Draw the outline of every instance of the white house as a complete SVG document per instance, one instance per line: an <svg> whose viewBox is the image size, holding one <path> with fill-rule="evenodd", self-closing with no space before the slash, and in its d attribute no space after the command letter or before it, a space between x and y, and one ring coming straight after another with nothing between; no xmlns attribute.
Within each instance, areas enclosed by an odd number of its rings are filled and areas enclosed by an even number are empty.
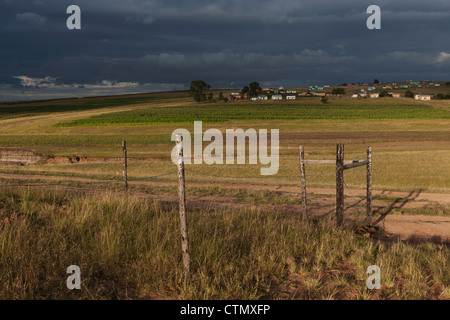
<svg viewBox="0 0 450 320"><path fill-rule="evenodd" d="M430 101L431 99L431 95L427 95L417 94L415 96L415 100L426 101Z"/></svg>
<svg viewBox="0 0 450 320"><path fill-rule="evenodd" d="M370 98L379 98L379 93L372 93L371 95L370 93Z"/></svg>
<svg viewBox="0 0 450 320"><path fill-rule="evenodd" d="M350 97L353 98L358 98L359 96L359 94L354 94Z"/></svg>
<svg viewBox="0 0 450 320"><path fill-rule="evenodd" d="M272 100L282 100L283 96L282 98L282 95L272 95Z"/></svg>
<svg viewBox="0 0 450 320"><path fill-rule="evenodd" d="M290 96L286 96L286 100L296 100L296 96L294 95Z"/></svg>
<svg viewBox="0 0 450 320"><path fill-rule="evenodd" d="M260 95L256 98L258 98L258 100L268 100L268 96L264 95Z"/></svg>
<svg viewBox="0 0 450 320"><path fill-rule="evenodd" d="M286 93L289 94L295 94L298 92L295 90L286 90Z"/></svg>
<svg viewBox="0 0 450 320"><path fill-rule="evenodd" d="M393 98L401 98L401 97L400 93L390 93Z"/></svg>

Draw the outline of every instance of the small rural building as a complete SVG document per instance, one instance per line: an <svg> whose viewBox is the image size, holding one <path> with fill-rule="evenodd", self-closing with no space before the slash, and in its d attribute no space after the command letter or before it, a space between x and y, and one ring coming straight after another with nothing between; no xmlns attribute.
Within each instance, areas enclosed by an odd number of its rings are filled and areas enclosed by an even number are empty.
<svg viewBox="0 0 450 320"><path fill-rule="evenodd" d="M295 94L298 92L295 90L286 90L286 93L289 94Z"/></svg>
<svg viewBox="0 0 450 320"><path fill-rule="evenodd" d="M294 95L289 95L291 96L286 96L286 100L296 100L296 96Z"/></svg>
<svg viewBox="0 0 450 320"><path fill-rule="evenodd" d="M359 96L359 94L354 94L350 97L353 98L358 98Z"/></svg>
<svg viewBox="0 0 450 320"><path fill-rule="evenodd" d="M256 98L258 98L258 100L268 100L268 96L266 95L260 95Z"/></svg>
<svg viewBox="0 0 450 320"><path fill-rule="evenodd" d="M372 93L371 95L370 93L370 98L379 98L379 93Z"/></svg>
<svg viewBox="0 0 450 320"><path fill-rule="evenodd" d="M240 97L241 93L239 92L232 92L231 95L234 96L238 96L239 95Z"/></svg>
<svg viewBox="0 0 450 320"><path fill-rule="evenodd" d="M399 93L390 93L393 98L401 98L401 94Z"/></svg>
<svg viewBox="0 0 450 320"><path fill-rule="evenodd" d="M272 95L272 100L282 100L283 99L282 95Z"/></svg>
<svg viewBox="0 0 450 320"><path fill-rule="evenodd" d="M417 94L415 96L415 100L426 101L430 101L431 99L431 95L427 95Z"/></svg>

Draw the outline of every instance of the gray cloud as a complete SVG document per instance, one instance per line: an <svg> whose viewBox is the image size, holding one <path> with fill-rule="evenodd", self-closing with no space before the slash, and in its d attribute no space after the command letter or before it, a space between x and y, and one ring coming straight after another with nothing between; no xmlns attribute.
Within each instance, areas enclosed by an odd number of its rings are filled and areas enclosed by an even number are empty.
<svg viewBox="0 0 450 320"><path fill-rule="evenodd" d="M20 23L29 24L44 25L47 19L47 17L34 13L30 12L26 12L24 13L20 13L16 14L16 20Z"/></svg>

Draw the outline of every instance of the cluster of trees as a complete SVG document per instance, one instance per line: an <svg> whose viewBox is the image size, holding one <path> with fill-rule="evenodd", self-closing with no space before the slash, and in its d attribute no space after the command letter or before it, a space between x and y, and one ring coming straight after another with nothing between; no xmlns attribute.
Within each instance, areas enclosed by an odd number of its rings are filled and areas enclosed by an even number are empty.
<svg viewBox="0 0 450 320"><path fill-rule="evenodd" d="M214 96L212 92L210 92L211 86L207 83L202 80L195 80L191 82L189 91L189 95L193 97L195 101L199 103L205 101L214 101ZM248 86L244 86L240 93L244 96L245 94L249 97L256 97L261 93L262 89L259 83L255 81L256 82L251 82ZM221 91L218 96L218 100L222 100L227 103L228 99L224 97Z"/></svg>
<svg viewBox="0 0 450 320"><path fill-rule="evenodd" d="M444 96L443 94L439 93L435 95L434 98L437 99L441 100L444 99L450 99L450 95L446 95Z"/></svg>
<svg viewBox="0 0 450 320"><path fill-rule="evenodd" d="M257 82L251 82L248 86L244 86L242 90L241 89L241 94L244 96L246 93L248 97L255 97L259 95L261 93L262 89L260 86L261 85Z"/></svg>

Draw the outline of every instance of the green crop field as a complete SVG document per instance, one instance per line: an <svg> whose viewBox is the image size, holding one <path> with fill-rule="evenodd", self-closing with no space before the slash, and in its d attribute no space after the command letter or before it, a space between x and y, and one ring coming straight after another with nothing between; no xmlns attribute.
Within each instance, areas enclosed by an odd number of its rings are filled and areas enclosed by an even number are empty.
<svg viewBox="0 0 450 320"><path fill-rule="evenodd" d="M291 104L281 103L258 103L230 104L187 105L174 107L158 108L151 107L144 109L106 114L59 124L57 126L97 126L120 125L146 125L170 123L190 123L196 121L202 121L206 123L218 123L235 120L276 120L317 119L339 120L362 119L450 119L450 114L445 111L436 109L428 105L410 104L390 104L378 105L360 104L356 105L328 104L322 105L298 103Z"/></svg>

